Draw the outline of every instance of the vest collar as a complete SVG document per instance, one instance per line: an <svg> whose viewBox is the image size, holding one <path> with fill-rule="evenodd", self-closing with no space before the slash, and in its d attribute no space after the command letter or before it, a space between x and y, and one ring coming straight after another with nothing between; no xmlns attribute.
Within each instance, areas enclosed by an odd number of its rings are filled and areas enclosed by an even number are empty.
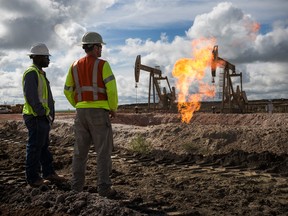
<svg viewBox="0 0 288 216"><path fill-rule="evenodd" d="M33 64L34 68L35 66L41 74L45 75L45 73L42 69L38 68L40 67L35 64Z"/></svg>

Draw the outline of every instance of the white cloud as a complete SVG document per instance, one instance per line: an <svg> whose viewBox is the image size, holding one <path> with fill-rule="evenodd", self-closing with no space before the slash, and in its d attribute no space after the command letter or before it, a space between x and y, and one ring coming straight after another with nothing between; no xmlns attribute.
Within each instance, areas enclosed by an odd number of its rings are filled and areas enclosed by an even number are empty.
<svg viewBox="0 0 288 216"><path fill-rule="evenodd" d="M250 15L244 14L242 10L236 7L232 3L224 2L215 6L211 12L196 16L193 26L187 31L187 36L192 39L201 37L208 38L215 38L223 53L233 59L242 54L248 49L252 46L256 38L260 25L252 19Z"/></svg>
<svg viewBox="0 0 288 216"><path fill-rule="evenodd" d="M250 78L248 83L244 83L246 88L246 92L251 96L247 99L257 99L270 98L274 99L279 98L287 98L288 92L288 76L287 71L288 63L253 63L251 64L247 64L247 71L249 71Z"/></svg>
<svg viewBox="0 0 288 216"><path fill-rule="evenodd" d="M266 61L283 62L287 62L288 60L288 55L287 57L288 49L288 27L284 28L277 28L279 27L275 28L270 32L265 35L258 35L255 42L255 52L259 53L259 58L255 60Z"/></svg>
<svg viewBox="0 0 288 216"><path fill-rule="evenodd" d="M0 72L0 78L1 76L0 83L0 104L7 103L14 103L12 104L22 103L24 102L22 90L22 71L18 69L15 70L17 71L6 73L8 72Z"/></svg>
<svg viewBox="0 0 288 216"><path fill-rule="evenodd" d="M54 28L55 33L62 39L62 42L64 42L68 44L70 46L77 44L79 44L79 41L81 41L81 37L80 39L79 34L80 32L82 36L86 31L86 29L77 23L69 21L67 21L67 22L59 24L56 24Z"/></svg>

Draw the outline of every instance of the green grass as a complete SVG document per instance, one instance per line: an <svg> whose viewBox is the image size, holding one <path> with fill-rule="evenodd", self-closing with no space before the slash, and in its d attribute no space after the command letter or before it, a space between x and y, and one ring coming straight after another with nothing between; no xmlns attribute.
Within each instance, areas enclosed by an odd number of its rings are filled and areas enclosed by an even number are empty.
<svg viewBox="0 0 288 216"><path fill-rule="evenodd" d="M186 142L182 144L183 149L188 153L194 153L199 151L199 148L195 143L191 142Z"/></svg>
<svg viewBox="0 0 288 216"><path fill-rule="evenodd" d="M151 147L151 142L146 140L142 135L138 135L132 139L129 144L130 149L135 152L143 154L147 154L151 152L152 146Z"/></svg>

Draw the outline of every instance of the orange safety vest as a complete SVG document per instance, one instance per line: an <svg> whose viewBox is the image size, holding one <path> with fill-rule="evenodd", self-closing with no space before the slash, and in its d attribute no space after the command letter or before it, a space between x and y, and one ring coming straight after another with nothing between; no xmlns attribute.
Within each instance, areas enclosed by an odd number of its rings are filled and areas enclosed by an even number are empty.
<svg viewBox="0 0 288 216"><path fill-rule="evenodd" d="M104 64L106 61L96 58L92 56L86 56L76 61L73 65L73 71L72 75L74 80L75 86L75 102L88 101L107 100L108 98L106 93L105 82L104 84L102 73Z"/></svg>

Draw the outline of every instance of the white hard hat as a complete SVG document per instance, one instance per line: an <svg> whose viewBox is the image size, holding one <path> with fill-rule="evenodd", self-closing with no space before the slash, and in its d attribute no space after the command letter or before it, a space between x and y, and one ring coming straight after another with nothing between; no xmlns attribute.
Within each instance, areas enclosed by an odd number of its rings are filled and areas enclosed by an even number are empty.
<svg viewBox="0 0 288 216"><path fill-rule="evenodd" d="M31 47L30 52L30 53L26 54L30 56L33 55L46 55L50 56L49 51L46 45L42 43L38 43L36 44L35 44Z"/></svg>
<svg viewBox="0 0 288 216"><path fill-rule="evenodd" d="M106 45L105 44L107 43L104 43L101 35L95 32L88 32L84 34L82 38L82 45L87 44L96 44L98 43Z"/></svg>

